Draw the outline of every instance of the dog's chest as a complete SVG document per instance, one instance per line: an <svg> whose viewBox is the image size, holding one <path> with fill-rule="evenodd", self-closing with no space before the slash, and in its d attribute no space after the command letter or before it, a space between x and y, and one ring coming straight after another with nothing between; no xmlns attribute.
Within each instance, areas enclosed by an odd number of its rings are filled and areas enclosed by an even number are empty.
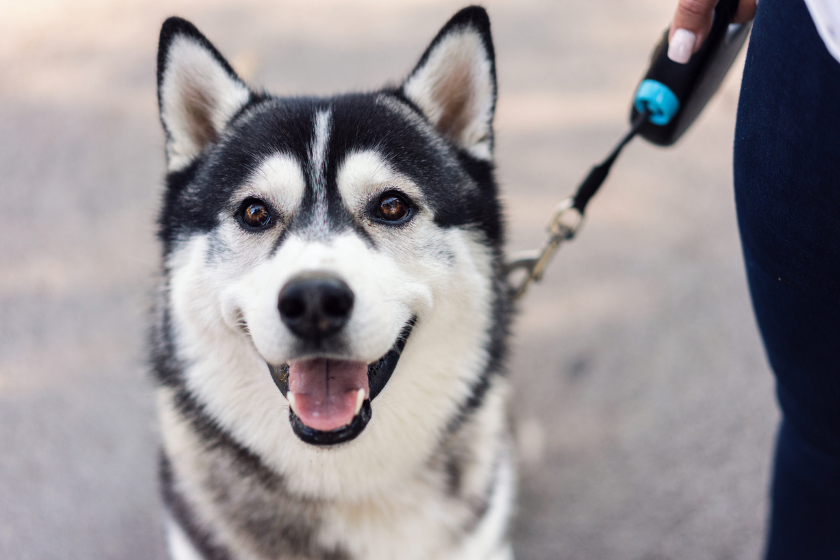
<svg viewBox="0 0 840 560"><path fill-rule="evenodd" d="M377 498L355 503L337 503L325 510L322 520L321 537L325 544L339 544L354 557L375 560L384 560L398 558L405 560L422 559L445 559L458 557L454 546L463 536L463 532L470 524L474 514L468 502L454 499L445 495L445 490L438 485L425 481L414 480L404 485L394 492Z"/></svg>

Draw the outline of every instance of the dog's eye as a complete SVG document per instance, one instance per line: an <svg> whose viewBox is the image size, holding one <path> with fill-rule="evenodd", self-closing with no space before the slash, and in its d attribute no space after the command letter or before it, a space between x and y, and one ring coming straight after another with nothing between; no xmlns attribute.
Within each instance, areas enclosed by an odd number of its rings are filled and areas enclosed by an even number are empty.
<svg viewBox="0 0 840 560"><path fill-rule="evenodd" d="M271 222L272 216L266 204L259 200L255 199L249 199L243 204L241 212L241 217L244 224L253 228L266 228Z"/></svg>
<svg viewBox="0 0 840 560"><path fill-rule="evenodd" d="M402 197L392 191L384 194L380 197L377 209L377 217L383 220L393 222L400 221L408 216L410 209L408 202Z"/></svg>

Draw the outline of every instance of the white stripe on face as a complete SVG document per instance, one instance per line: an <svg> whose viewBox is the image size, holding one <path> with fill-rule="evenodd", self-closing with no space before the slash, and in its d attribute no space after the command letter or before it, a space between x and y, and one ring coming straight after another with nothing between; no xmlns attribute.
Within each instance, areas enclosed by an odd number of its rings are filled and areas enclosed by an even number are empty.
<svg viewBox="0 0 840 560"><path fill-rule="evenodd" d="M331 108L316 112L314 120L314 132L309 155L310 162L309 177L313 191L315 203L312 212L312 218L313 232L328 232L328 217L326 181L326 172L327 150L330 132L331 116Z"/></svg>

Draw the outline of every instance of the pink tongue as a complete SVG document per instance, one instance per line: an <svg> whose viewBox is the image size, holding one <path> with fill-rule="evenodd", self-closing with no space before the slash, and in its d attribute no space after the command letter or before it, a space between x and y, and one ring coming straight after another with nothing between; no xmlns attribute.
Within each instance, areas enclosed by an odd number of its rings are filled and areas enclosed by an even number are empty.
<svg viewBox="0 0 840 560"><path fill-rule="evenodd" d="M355 416L358 390L363 388L366 399L369 393L368 368L367 363L327 359L289 361L289 370L288 391L294 394L295 413L304 425L319 431L331 431L349 424Z"/></svg>

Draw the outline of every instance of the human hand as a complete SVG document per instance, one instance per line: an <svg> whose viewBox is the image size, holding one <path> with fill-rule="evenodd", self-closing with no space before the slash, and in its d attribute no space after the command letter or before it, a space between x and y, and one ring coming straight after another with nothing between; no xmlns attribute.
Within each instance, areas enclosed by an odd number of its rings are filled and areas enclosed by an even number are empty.
<svg viewBox="0 0 840 560"><path fill-rule="evenodd" d="M698 50L708 35L712 26L714 10L718 0L680 0L670 28L668 56L671 60L680 63L686 63L694 52ZM740 0L733 22L742 23L752 20L755 15L758 0Z"/></svg>

